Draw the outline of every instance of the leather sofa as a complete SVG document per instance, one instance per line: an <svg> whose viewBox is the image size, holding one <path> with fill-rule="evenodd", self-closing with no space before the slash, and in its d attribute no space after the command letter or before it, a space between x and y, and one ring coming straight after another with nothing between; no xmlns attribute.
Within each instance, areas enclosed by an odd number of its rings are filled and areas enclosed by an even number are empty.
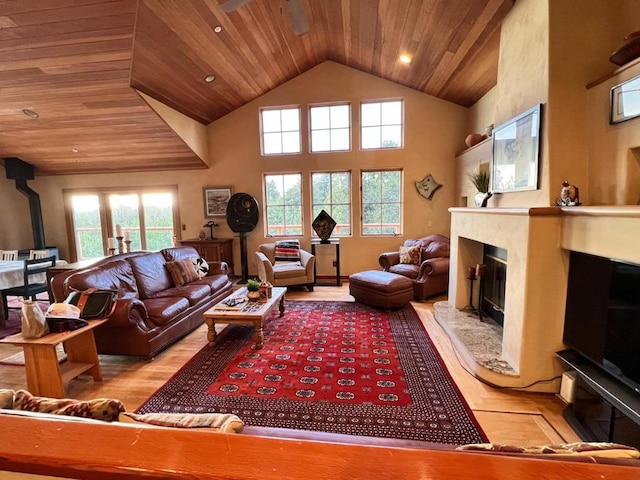
<svg viewBox="0 0 640 480"><path fill-rule="evenodd" d="M92 287L117 291L117 306L107 322L94 330L98 353L105 354L138 356L149 359L203 323L202 314L232 292L232 285L228 276L228 265L224 262L208 262L209 270L206 276L177 287L165 264L200 257L193 247L176 247L154 252L137 252L115 255L99 261L87 269L56 275L51 282L52 291L56 302L61 302L74 290L81 291Z"/></svg>
<svg viewBox="0 0 640 480"><path fill-rule="evenodd" d="M443 293L448 289L450 255L450 243L449 238L435 234L415 240L409 239L404 242L404 247L420 246L420 254L416 263L401 263L400 251L382 253L379 257L379 263L384 271L402 275L412 280L414 291L414 298L421 300Z"/></svg>

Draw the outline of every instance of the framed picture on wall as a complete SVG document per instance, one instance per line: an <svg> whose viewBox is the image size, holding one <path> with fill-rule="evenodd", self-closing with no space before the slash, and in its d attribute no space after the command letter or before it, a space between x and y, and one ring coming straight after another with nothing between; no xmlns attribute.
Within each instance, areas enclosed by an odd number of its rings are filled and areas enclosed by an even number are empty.
<svg viewBox="0 0 640 480"><path fill-rule="evenodd" d="M510 192L530 190L536 190L538 186L538 179L540 144L542 104L538 104L534 107L504 123L493 130L492 141L493 153L491 171L491 189L493 193Z"/></svg>
<svg viewBox="0 0 640 480"><path fill-rule="evenodd" d="M610 98L610 124L614 124L626 121L636 117L640 116L640 75L612 88Z"/></svg>
<svg viewBox="0 0 640 480"><path fill-rule="evenodd" d="M233 193L233 188L230 186L208 186L203 187L204 205L204 213L206 218L226 216L227 205Z"/></svg>

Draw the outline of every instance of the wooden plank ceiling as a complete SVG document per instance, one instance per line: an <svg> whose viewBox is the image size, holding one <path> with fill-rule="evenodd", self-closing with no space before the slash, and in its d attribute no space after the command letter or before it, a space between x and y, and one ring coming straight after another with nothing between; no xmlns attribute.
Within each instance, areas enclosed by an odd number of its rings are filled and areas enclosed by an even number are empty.
<svg viewBox="0 0 640 480"><path fill-rule="evenodd" d="M286 0L254 0L227 14L219 6L224 0L0 0L0 157L18 157L35 166L37 174L69 174L207 168L204 164L136 93L135 88L206 125L324 61L329 59L467 107L473 104L496 84L500 24L515 0L302 0L310 32L296 37L287 14ZM398 55L404 53L412 57L411 66L398 63ZM22 109L37 111L39 119L28 118ZM218 79L206 84L204 78L213 73Z"/></svg>

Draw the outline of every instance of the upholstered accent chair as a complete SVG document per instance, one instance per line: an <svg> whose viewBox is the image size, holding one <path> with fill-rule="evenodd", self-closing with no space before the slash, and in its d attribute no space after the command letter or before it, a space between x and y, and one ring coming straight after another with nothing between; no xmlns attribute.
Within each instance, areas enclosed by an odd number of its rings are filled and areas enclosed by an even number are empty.
<svg viewBox="0 0 640 480"><path fill-rule="evenodd" d="M446 292L448 288L450 243L449 238L439 235L429 235L429 236L414 240L409 238L398 251L382 253L379 257L379 263L384 271L393 273L407 277L413 281L414 297L419 300L423 300L429 297Z"/></svg>
<svg viewBox="0 0 640 480"><path fill-rule="evenodd" d="M255 253L257 264L259 278L266 280L275 286L288 286L301 285L306 286L309 291L313 291L314 285L314 278L315 256L303 249L299 249L299 260L289 258L286 260L278 260L276 256L276 243L269 243L260 245Z"/></svg>

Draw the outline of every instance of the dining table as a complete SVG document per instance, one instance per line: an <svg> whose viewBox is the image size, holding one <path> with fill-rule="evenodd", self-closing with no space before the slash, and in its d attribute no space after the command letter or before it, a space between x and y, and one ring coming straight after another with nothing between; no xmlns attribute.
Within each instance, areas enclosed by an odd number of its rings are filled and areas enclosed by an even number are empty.
<svg viewBox="0 0 640 480"><path fill-rule="evenodd" d="M18 260L16 261L0 261L0 291L5 289L22 286L24 283L24 260ZM6 319L4 315L4 306L2 296L0 296L0 324L2 324ZM43 283L47 281L45 272L32 277L35 281ZM55 265L64 265L68 263L64 260L57 260Z"/></svg>

